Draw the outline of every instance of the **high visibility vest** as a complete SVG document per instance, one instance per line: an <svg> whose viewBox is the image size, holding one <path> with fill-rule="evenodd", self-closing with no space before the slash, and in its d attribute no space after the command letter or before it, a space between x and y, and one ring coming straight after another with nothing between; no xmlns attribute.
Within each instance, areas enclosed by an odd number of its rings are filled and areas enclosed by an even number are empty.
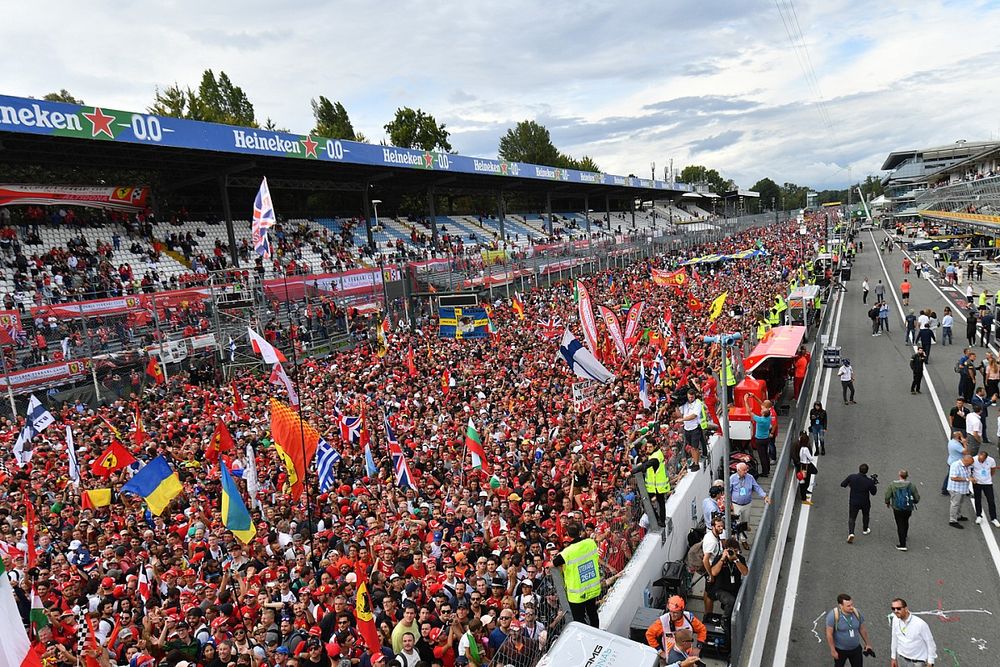
<svg viewBox="0 0 1000 667"><path fill-rule="evenodd" d="M665 462L664 455L660 449L656 449L649 459L655 459L659 461L659 465L656 470L649 468L645 471L645 477L644 479L646 491L651 495L656 494L665 494L670 493L671 488Z"/></svg>
<svg viewBox="0 0 1000 667"><path fill-rule="evenodd" d="M776 310L772 308L768 314L768 322L772 327L776 326L780 323L780 319L779 314Z"/></svg>
<svg viewBox="0 0 1000 667"><path fill-rule="evenodd" d="M779 314L787 309L787 305L782 297L779 295L775 297L775 308Z"/></svg>
<svg viewBox="0 0 1000 667"><path fill-rule="evenodd" d="M725 360L726 382L727 386L734 386L738 383L730 361L728 354L725 356Z"/></svg>
<svg viewBox="0 0 1000 667"><path fill-rule="evenodd" d="M600 596L601 585L598 547L594 539L588 538L565 547L560 554L565 562L563 573L569 603L582 603Z"/></svg>
<svg viewBox="0 0 1000 667"><path fill-rule="evenodd" d="M709 417L706 405L703 400L701 407L701 413L700 426L703 430L707 430L709 427Z"/></svg>
<svg viewBox="0 0 1000 667"><path fill-rule="evenodd" d="M979 302L978 302L980 307L986 307L987 305L987 297L985 291L984 291L980 293L979 298Z"/></svg>
<svg viewBox="0 0 1000 667"><path fill-rule="evenodd" d="M762 340L765 336L770 327L768 323L764 319L760 319L758 322L756 337L757 337L758 341Z"/></svg>

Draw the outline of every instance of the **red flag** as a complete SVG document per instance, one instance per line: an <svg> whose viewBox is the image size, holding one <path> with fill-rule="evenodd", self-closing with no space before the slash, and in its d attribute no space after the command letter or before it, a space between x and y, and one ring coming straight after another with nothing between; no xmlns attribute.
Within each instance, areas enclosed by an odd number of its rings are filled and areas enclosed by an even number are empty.
<svg viewBox="0 0 1000 667"><path fill-rule="evenodd" d="M146 375L152 379L157 385L165 383L165 379L162 368L156 358L151 355L146 367Z"/></svg>
<svg viewBox="0 0 1000 667"><path fill-rule="evenodd" d="M217 419L216 427L209 445L206 450L206 458L213 463L218 462L220 453L231 451L235 446L233 439L225 423L221 419Z"/></svg>
<svg viewBox="0 0 1000 667"><path fill-rule="evenodd" d="M36 520L35 511L32 502L26 499L25 511L26 525L26 535L25 537L27 545L27 568L29 570L35 566L37 559L36 544L35 546L36 536Z"/></svg>
<svg viewBox="0 0 1000 667"><path fill-rule="evenodd" d="M231 384L232 391L234 397L233 410L238 417L242 417L245 409L245 405L241 395L237 389L235 379Z"/></svg>
<svg viewBox="0 0 1000 667"><path fill-rule="evenodd" d="M105 477L136 462L135 457L116 439L112 439L111 445L92 463L91 472L96 476Z"/></svg>
<svg viewBox="0 0 1000 667"><path fill-rule="evenodd" d="M134 430L132 436L133 443L137 446L141 446L149 437L145 431L138 402L136 402L134 406Z"/></svg>
<svg viewBox="0 0 1000 667"><path fill-rule="evenodd" d="M415 359L413 350L411 345L408 349L406 359L407 366L407 370L409 377L417 377L417 369L415 363Z"/></svg>
<svg viewBox="0 0 1000 667"><path fill-rule="evenodd" d="M356 605L355 614L358 630L370 653L374 655L379 653L381 644L375 623L371 598L366 577L361 573L358 577L358 586L356 596Z"/></svg>
<svg viewBox="0 0 1000 667"><path fill-rule="evenodd" d="M89 613L86 616L86 629L85 648L83 658L84 667L101 667L100 660L94 656L100 649L97 642L91 617Z"/></svg>
<svg viewBox="0 0 1000 667"><path fill-rule="evenodd" d="M688 308L692 311L699 311L703 308L703 304L693 295L689 295L688 300Z"/></svg>

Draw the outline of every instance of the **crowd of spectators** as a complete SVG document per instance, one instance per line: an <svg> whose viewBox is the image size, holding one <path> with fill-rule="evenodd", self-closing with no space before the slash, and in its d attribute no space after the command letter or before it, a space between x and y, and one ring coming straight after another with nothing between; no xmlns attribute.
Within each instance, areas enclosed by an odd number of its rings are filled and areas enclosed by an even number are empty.
<svg viewBox="0 0 1000 667"><path fill-rule="evenodd" d="M311 471L308 493L293 501L286 492L287 474L270 438L268 398L283 393L265 377L242 371L230 385L194 382L181 371L163 385L148 384L136 400L146 438L134 438L134 405L124 400L95 411L81 404L53 411L58 423L37 437L31 465L21 470L8 461L9 475L0 484L0 544L27 622L32 589L44 605L48 626L36 633L34 646L49 667L68 667L77 660L79 612L90 614L102 664L181 667L326 667L330 665L533 665L565 620L547 568L563 546L568 524L581 524L600 544L603 576L612 577L624 567L643 535L640 504L628 471L644 453L630 450L634 437L679 390L694 386L714 397L719 353L702 341L710 301L726 290L730 301L713 327L748 334L814 248L792 223L758 228L688 251L605 271L585 279L595 303L620 308L644 299L643 327L651 329L629 359L603 354L616 379L596 389L593 408L581 414L572 407L571 386L578 381L555 356L556 345L539 322L576 320L571 283L524 293L525 320L518 319L505 298L491 305L495 334L487 341L439 341L430 321L413 331L395 328L389 334L390 351L381 359L369 345L301 363L301 413L341 454L333 487L321 493ZM118 491L132 470L97 479L89 466L117 437L142 461L164 453L178 472L185 491L160 517L150 514L138 497L114 494L109 507L84 507L81 490L108 487ZM238 479L253 465L261 490L247 500L258 537L245 546L223 527L220 517L220 471L204 454L220 419L227 423L236 447L223 457ZM653 285L649 270L674 268L688 256L732 252L760 244L768 255L687 270L688 284L677 288ZM368 473L363 450L341 438L339 415L365 415L378 472ZM371 592L380 646L367 646L358 630L356 592L362 580ZM386 447L385 423L390 424L405 454L417 490L398 488ZM676 479L688 469L679 426L674 423L645 438L673 446L672 474ZM659 352L667 367L649 391L652 407L644 410L636 392L639 360L649 368ZM491 473L471 468L463 439L471 417L481 435ZM80 488L68 482L64 425L71 427L83 475ZM34 506L37 565L26 568L26 505ZM0 423L0 436L8 452L22 425ZM286 351L296 333L271 329L266 336ZM140 573L146 569L152 590L144 603L139 596Z"/></svg>

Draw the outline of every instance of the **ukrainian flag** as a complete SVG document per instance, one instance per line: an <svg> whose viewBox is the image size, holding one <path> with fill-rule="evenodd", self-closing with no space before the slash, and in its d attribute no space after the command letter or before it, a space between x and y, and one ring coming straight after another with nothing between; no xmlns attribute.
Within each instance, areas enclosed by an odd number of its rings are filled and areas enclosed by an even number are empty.
<svg viewBox="0 0 1000 667"><path fill-rule="evenodd" d="M222 519L224 526L246 545L256 536L256 530L239 491L224 461L221 465L221 481L222 485L221 508Z"/></svg>
<svg viewBox="0 0 1000 667"><path fill-rule="evenodd" d="M163 456L158 456L150 461L128 482L122 487L121 492L131 493L142 497L152 513L159 517L173 499L184 490L177 475Z"/></svg>

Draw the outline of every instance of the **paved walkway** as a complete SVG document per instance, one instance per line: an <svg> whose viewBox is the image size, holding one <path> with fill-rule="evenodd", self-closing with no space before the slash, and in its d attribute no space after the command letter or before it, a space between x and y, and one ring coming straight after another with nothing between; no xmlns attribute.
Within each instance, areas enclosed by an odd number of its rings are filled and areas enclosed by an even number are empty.
<svg viewBox="0 0 1000 667"><path fill-rule="evenodd" d="M875 249L884 232L863 233L866 250L858 256L842 309L838 343L857 371L857 405L844 405L836 376L831 379L828 396L820 396L829 413L827 456L821 458L812 508L795 503L789 538L785 545L784 562L768 630L763 665L832 665L825 639L824 613L835 605L837 593L849 593L866 616L877 658L865 664L888 665L890 600L899 595L928 622L940 648L937 665L960 667L1000 665L1000 556L996 540L1000 530L967 522L961 531L947 525L948 498L940 496L941 482L946 473L945 424L940 415L954 404L958 378L953 370L964 343L964 321L956 316L956 346L933 346L922 395L911 395L909 361L913 349L904 343L899 306L889 295L891 333L874 338L861 297L861 280L866 274L873 286L879 278L896 289L902 280L902 250L880 256ZM880 494L872 502L872 534L858 534L855 544L847 544L848 493L839 483L863 462L880 477ZM923 499L911 522L908 552L897 552L894 519L882 501L881 492L901 468L907 468ZM911 308L933 307L940 316L946 304L956 309L958 292L937 290L930 280L916 280L912 274ZM987 429L993 443L986 448L996 458L997 407L989 416ZM985 282L993 294L1000 285L998 274L991 270ZM789 632L782 637L781 620L787 614ZM790 582L789 569L798 566L798 575ZM800 528L799 550L794 546Z"/></svg>

